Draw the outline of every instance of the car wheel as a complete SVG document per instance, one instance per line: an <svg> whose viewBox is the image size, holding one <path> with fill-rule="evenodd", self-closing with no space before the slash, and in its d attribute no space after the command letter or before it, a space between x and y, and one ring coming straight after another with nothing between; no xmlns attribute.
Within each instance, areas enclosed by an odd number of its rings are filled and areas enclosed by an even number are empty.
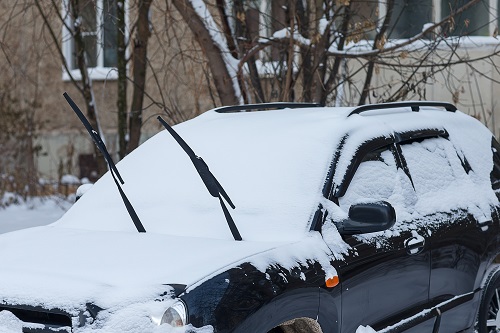
<svg viewBox="0 0 500 333"><path fill-rule="evenodd" d="M299 318L285 322L269 331L268 333L321 333L323 332L318 322L313 319L309 318Z"/></svg>
<svg viewBox="0 0 500 333"><path fill-rule="evenodd" d="M483 293L477 320L477 329L478 333L489 333L500 332L500 272L498 272L489 280L488 284Z"/></svg>

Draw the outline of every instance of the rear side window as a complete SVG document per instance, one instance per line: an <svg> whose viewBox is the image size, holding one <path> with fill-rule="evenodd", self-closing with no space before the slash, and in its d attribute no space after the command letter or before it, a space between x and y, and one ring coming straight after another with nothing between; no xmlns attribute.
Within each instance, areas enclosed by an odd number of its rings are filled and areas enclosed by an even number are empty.
<svg viewBox="0 0 500 333"><path fill-rule="evenodd" d="M405 158L417 195L422 196L438 196L448 190L452 184L467 175L462 163L457 154L452 144L447 140L443 138L431 138L423 140L401 145L402 152Z"/></svg>

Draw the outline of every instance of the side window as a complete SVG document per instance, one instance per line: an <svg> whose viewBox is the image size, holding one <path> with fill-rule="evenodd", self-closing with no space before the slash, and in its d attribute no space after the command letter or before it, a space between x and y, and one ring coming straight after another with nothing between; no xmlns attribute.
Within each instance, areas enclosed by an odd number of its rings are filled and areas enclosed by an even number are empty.
<svg viewBox="0 0 500 333"><path fill-rule="evenodd" d="M438 197L444 194L450 194L452 190L451 186L457 181L467 176L466 171L451 142L443 138L430 138L401 145L402 152L404 156L413 181L416 193L420 197Z"/></svg>
<svg viewBox="0 0 500 333"><path fill-rule="evenodd" d="M496 138L492 138L492 143L493 163L493 168L490 174L491 181L492 187L495 192L499 192L500 190L500 145L497 140L494 139Z"/></svg>
<svg viewBox="0 0 500 333"><path fill-rule="evenodd" d="M379 201L386 201L392 204L396 210L396 215L401 216L402 210L409 204L414 202L413 198L408 196L414 194L410 181L401 169L398 169L397 165L390 147L380 149L376 150L366 155L358 167L344 195L339 198L339 205L344 211L348 211L350 206L354 204Z"/></svg>

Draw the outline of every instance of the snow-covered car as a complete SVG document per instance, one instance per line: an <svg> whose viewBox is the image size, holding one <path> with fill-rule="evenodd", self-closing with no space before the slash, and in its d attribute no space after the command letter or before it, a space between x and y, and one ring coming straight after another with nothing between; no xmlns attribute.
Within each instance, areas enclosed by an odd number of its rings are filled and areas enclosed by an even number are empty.
<svg viewBox="0 0 500 333"><path fill-rule="evenodd" d="M494 262L500 252L499 220L500 148L494 137L480 122L459 111L451 104L436 102L405 102L342 108L285 103L217 108L179 125L157 134L115 166L84 194L61 219L50 225L0 235L0 332L8 332L238 332L336 332L374 331L393 332L496 332L500 327L500 272ZM96 132L87 127L99 146L103 145Z"/></svg>

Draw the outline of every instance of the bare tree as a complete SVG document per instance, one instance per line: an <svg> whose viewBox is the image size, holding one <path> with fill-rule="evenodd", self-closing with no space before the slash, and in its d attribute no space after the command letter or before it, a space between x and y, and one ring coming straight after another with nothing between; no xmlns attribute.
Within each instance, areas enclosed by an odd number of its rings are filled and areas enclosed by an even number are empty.
<svg viewBox="0 0 500 333"><path fill-rule="evenodd" d="M232 104L277 101L303 101L340 106L409 99L427 99L430 85L441 82L452 100L472 108L476 116L487 123L492 121L492 109L486 107L481 94L473 94L472 100L464 101L464 90L482 92L480 79L498 83L498 47L490 47L489 53L473 54L460 48L465 36L494 23L484 22L478 25L477 18L469 18L468 11L484 3L479 0L473 0L460 7L451 4L438 21L416 27L404 36L398 27L409 22L407 10L410 6L409 0L390 0L382 3L353 0L275 0L155 0L118 0L109 2L116 6L116 12L110 13L103 20L111 19L116 29L116 67L117 79L94 83L105 96L116 96L116 107L100 117L113 113L114 121L105 125L109 129L118 129L118 157L122 158L138 146L145 127L149 133L160 130L153 125L156 114L165 114L173 124L189 119L214 106ZM55 63L61 64L71 83L85 100L85 110L94 127L100 128L97 110L104 107L95 100L86 51L88 44L80 19L83 5L97 6L97 2L89 0L66 0L61 2L68 7L61 11L60 0L35 1L15 0L16 10L10 9L11 3L2 3L7 18L1 26L0 51L3 61L0 65L9 72L17 66L13 50L17 46L4 37L17 28L11 24L15 17L31 11L40 22L37 26L44 36L36 36L35 28L32 33L37 43L56 55ZM71 63L62 47L65 37L74 41ZM27 108L43 105L37 100L23 102ZM100 174L107 170L103 160L98 158ZM460 75L454 70L458 65L467 76ZM29 121L37 128L39 121L36 117ZM69 35L60 35L62 26ZM492 71L484 70L486 63Z"/></svg>
<svg viewBox="0 0 500 333"><path fill-rule="evenodd" d="M151 23L149 17L152 0L139 0L137 11L137 20L132 30L135 31L132 47L132 69L133 85L132 100L130 109L129 124L129 130L128 153L139 146L140 140L142 124L143 106L146 88L146 78L148 63L148 43L151 36L150 25Z"/></svg>
<svg viewBox="0 0 500 333"><path fill-rule="evenodd" d="M69 0L69 7L66 12L72 17L68 18L61 15L58 4L55 0L51 0L46 2L35 1L35 5L39 13L43 20L45 27L49 32L52 42L51 46L55 47L65 70L74 86L79 91L85 102L85 106L88 119L93 128L97 129L102 133L98 118L91 77L89 76L88 67L82 28L82 20L80 11L82 4L79 0ZM63 24L73 40L75 44L75 52L74 57L81 76L81 80L76 80L71 73L71 71L60 45L60 34L55 31L54 24L58 25ZM102 175L107 169L105 161L101 158L97 158L98 173ZM99 157L101 154L98 148L94 146L94 154Z"/></svg>
<svg viewBox="0 0 500 333"><path fill-rule="evenodd" d="M143 102L145 94L146 78L146 69L148 64L147 51L148 40L150 36L149 22L149 12L152 0L138 0L135 18L132 18L132 29L128 29L126 25L127 8L125 0L116 0L116 15L109 13L104 13L104 20L111 20L116 27L116 42L117 48L116 53L118 78L117 83L117 117L118 139L118 157L122 158L138 146L141 134ZM68 18L61 15L55 0L50 0L50 5L36 1L35 4L49 31L64 67L69 76L72 83L80 92L85 100L88 118L94 128L100 128L97 115L92 83L88 69L88 61L86 53L86 47L82 32L81 7L93 4L84 0L69 0ZM73 39L75 47L75 60L82 80L76 80L72 75L69 66L60 46L60 37L53 25L64 25L71 35L64 37ZM127 111L127 81L132 83L132 97L130 112ZM98 162L100 175L106 170L106 166L99 157ZM128 69L129 59L132 59L132 69L130 74ZM131 47L128 38L129 34L134 34ZM131 58L128 57L127 50L130 47ZM95 154L100 155L96 148Z"/></svg>
<svg viewBox="0 0 500 333"><path fill-rule="evenodd" d="M493 62L500 49L494 49L484 58L476 59L459 56L458 46L463 38L474 32L471 26L480 24L462 15L472 8L483 5L480 0L467 1L462 7L450 2L449 15L444 16L440 21L414 27L410 35L400 37L396 28L408 21L408 1L391 0L384 2L385 13L380 13L376 3L356 0L336 1L311 1L281 0L275 1L225 0L209 1L171 0L175 7L189 27L198 42L211 71L210 77L219 95L219 101L222 105L256 101L283 100L317 102L322 104L351 105L415 98L425 98L426 85L441 73L450 72L455 64L465 63L474 72L474 61L488 58ZM379 73L391 73L397 80L386 79Z"/></svg>
<svg viewBox="0 0 500 333"><path fill-rule="evenodd" d="M231 62L234 58L229 52L226 37L218 27L210 12L203 2L198 2L196 9L190 0L172 0L173 4L180 13L184 20L191 30L206 56L217 91L222 104L226 105L231 104L237 104L243 102L241 94L241 88L238 83L234 66ZM224 19L225 14L222 14Z"/></svg>
<svg viewBox="0 0 500 333"><path fill-rule="evenodd" d="M37 168L35 159L39 149L36 140L38 134L43 125L40 121L41 94L40 90L41 80L40 74L42 67L40 59L43 57L45 50L34 42L41 37L41 21L36 19L36 11L25 3L19 1L13 9L0 18L0 27L3 32L1 42L4 57L7 61L1 65L4 80L0 84L0 156L0 199L4 191L11 191L21 195L25 198L34 196L38 194L38 179ZM9 39L6 35L4 30L15 29L18 38Z"/></svg>
<svg viewBox="0 0 500 333"><path fill-rule="evenodd" d="M126 53L127 43L126 38L127 34L125 16L126 18L125 9L125 0L117 0L116 5L116 16L117 38L117 66L118 78L117 82L118 86L117 93L117 100L118 118L117 122L118 132L118 154L120 159L126 155L127 147L127 64Z"/></svg>

